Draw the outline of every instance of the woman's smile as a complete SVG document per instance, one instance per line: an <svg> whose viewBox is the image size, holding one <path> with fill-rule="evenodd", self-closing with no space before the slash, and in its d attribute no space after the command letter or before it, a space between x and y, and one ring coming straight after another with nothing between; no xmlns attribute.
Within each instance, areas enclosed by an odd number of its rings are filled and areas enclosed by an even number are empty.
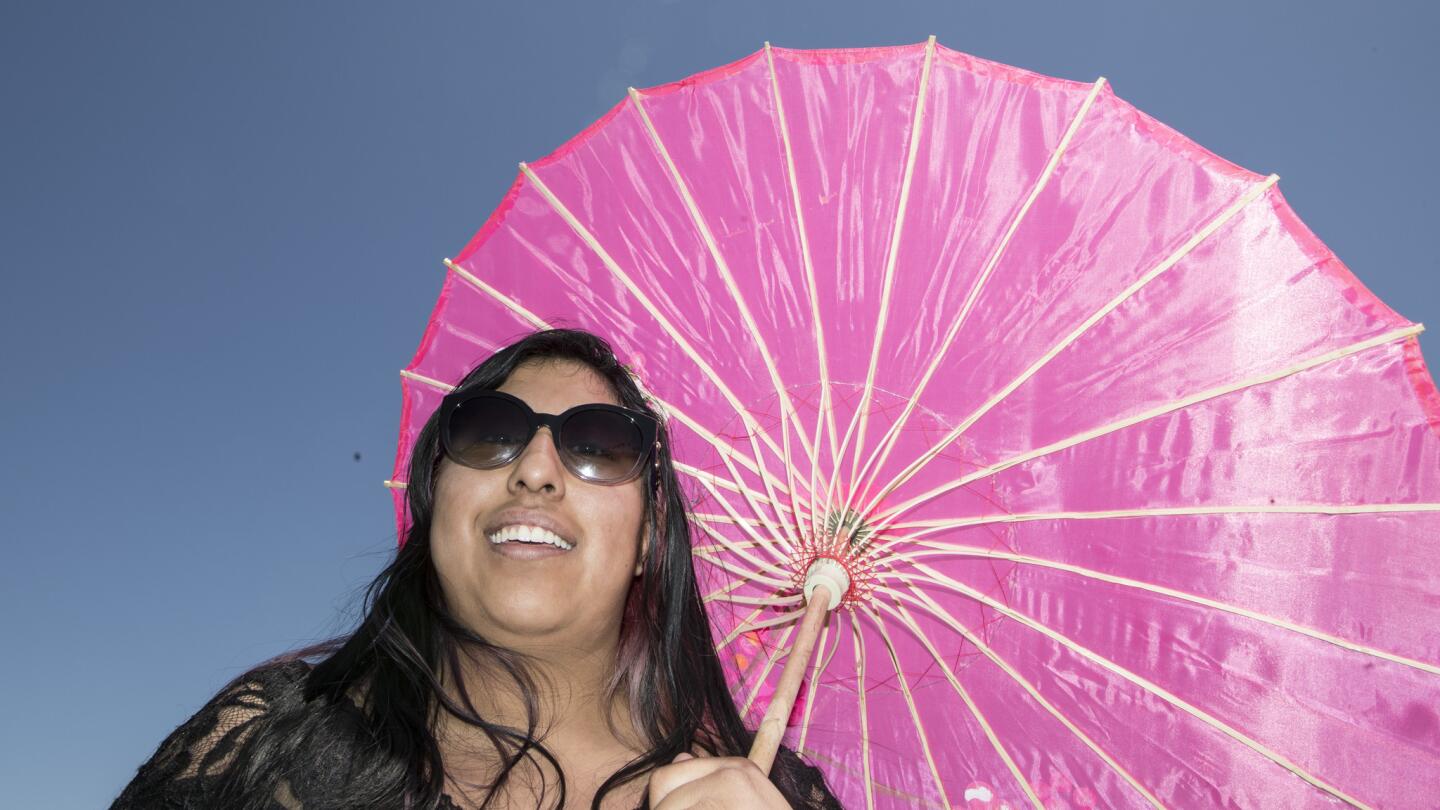
<svg viewBox="0 0 1440 810"><path fill-rule="evenodd" d="M537 526L522 524L512 524L495 531L487 533L493 551L508 558L520 560L535 560L548 559L566 554L574 548L573 544L551 530Z"/></svg>
<svg viewBox="0 0 1440 810"><path fill-rule="evenodd" d="M484 530L485 536L497 547L518 543L548 545L562 551L572 550L576 546L575 534L560 521L541 511L511 509L498 514Z"/></svg>

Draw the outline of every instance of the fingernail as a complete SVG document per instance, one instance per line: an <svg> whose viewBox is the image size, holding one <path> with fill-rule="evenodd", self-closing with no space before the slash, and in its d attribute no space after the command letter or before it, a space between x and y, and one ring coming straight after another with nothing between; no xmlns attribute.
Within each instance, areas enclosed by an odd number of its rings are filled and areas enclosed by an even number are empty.
<svg viewBox="0 0 1440 810"><path fill-rule="evenodd" d="M679 762L687 760L694 759L693 755L687 752L680 752L671 762Z"/></svg>

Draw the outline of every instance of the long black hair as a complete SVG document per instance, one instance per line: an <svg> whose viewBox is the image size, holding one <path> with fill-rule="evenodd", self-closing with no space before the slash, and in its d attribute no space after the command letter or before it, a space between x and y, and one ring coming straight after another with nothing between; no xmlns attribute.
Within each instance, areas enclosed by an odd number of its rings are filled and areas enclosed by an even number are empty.
<svg viewBox="0 0 1440 810"><path fill-rule="evenodd" d="M463 625L446 607L433 561L430 533L434 511L434 485L442 454L435 415L420 431L411 456L406 494L411 524L395 557L366 590L364 617L354 633L285 656L326 655L310 672L304 692L306 703L319 699L333 705L363 691L369 731L387 766L367 768L352 795L378 805L436 808L445 790L445 770L433 728L441 710L484 732L500 754L503 768L488 787L487 807L522 759L546 760L558 776L558 806L565 804L565 775L537 735L538 707L534 677L522 656L493 644ZM641 575L633 580L626 602L615 671L606 699L627 692L634 722L649 751L625 765L599 786L591 806L597 809L604 794L697 746L719 756L744 756L752 736L743 724L727 686L692 566L687 504L672 462L668 432L662 417L604 339L579 329L552 329L529 334L487 358L465 377L456 390L498 388L524 362L563 359L584 363L606 381L622 406L649 413L661 420L658 467L651 464L644 505L649 541ZM477 652L510 678L525 698L528 728L509 728L480 716L459 678L459 702L448 696L438 677L444 663L458 672L460 652ZM790 766L790 759L776 761L777 772ZM799 807L806 797L786 796ZM775 779L784 793L787 780Z"/></svg>

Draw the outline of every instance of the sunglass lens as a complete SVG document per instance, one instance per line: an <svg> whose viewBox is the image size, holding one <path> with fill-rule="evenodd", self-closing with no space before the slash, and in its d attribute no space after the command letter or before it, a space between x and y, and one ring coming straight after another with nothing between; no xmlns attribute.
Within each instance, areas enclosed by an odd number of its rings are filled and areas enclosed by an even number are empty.
<svg viewBox="0 0 1440 810"><path fill-rule="evenodd" d="M642 434L639 428L627 418L615 412L599 410L577 412L564 426L564 451L579 476L596 481L619 481L633 474L644 451Z"/></svg>
<svg viewBox="0 0 1440 810"><path fill-rule="evenodd" d="M467 400L458 405L452 413L449 424L448 447L459 463L481 469L497 467L509 462L524 449L528 435L528 423L524 413L516 404L499 398L480 397Z"/></svg>

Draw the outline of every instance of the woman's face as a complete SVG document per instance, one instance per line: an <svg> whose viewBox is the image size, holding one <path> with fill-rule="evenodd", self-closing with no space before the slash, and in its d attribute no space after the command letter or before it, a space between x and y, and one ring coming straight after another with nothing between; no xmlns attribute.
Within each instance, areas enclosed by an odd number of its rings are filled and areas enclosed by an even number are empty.
<svg viewBox="0 0 1440 810"><path fill-rule="evenodd" d="M610 487L579 480L563 466L548 427L541 427L518 459L501 469L477 470L442 459L435 486L435 513L431 533L432 555L447 602L458 618L490 642L532 652L552 643L569 652L600 648L616 641L628 587L640 568L645 476ZM516 368L499 390L520 398L538 413L558 414L576 405L588 403L620 404L605 381L590 367L572 360L550 359L527 362ZM502 528L537 524L553 530L572 547L565 551L548 544L499 542L522 530Z"/></svg>

